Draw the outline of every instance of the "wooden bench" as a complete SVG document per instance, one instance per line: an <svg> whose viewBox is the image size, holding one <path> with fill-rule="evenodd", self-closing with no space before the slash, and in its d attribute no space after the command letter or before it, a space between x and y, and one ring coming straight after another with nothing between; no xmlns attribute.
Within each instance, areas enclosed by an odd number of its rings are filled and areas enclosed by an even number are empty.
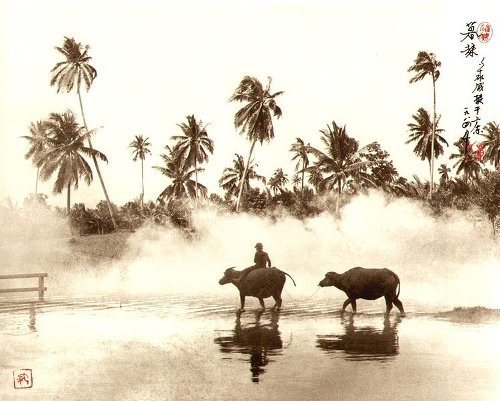
<svg viewBox="0 0 500 401"><path fill-rule="evenodd" d="M38 277L38 287L13 288L0 289L0 293L23 292L38 291L39 302L44 300L44 292L48 290L44 285L44 278L49 275L46 273L33 273L31 274L18 274L4 275L0 275L0 279L13 279L34 278Z"/></svg>

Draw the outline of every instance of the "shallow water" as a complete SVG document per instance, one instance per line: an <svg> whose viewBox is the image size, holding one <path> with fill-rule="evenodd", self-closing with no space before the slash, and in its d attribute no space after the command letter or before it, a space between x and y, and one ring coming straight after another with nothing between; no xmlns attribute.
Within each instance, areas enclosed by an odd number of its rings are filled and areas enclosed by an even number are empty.
<svg viewBox="0 0 500 401"><path fill-rule="evenodd" d="M278 313L268 310L259 313L257 301L248 298L246 313L236 313L237 297L235 293L233 297L172 297L51 299L44 303L24 303L0 300L0 400L7 400L370 400L496 400L500 398L500 348L496 345L500 332L500 323L460 324L436 318L434 312L423 306L405 305L409 315L401 319L395 310L388 319L383 316L382 302L361 303L360 314L339 316L341 301L315 298L303 302L285 300L283 310ZM14 369L32 368L34 386L29 389L14 389Z"/></svg>

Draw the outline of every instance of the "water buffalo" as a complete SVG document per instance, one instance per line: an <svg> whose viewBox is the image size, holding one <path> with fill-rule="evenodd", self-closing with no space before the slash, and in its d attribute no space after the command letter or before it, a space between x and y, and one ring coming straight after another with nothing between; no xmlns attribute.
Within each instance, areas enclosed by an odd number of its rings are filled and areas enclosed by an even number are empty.
<svg viewBox="0 0 500 401"><path fill-rule="evenodd" d="M240 311L244 311L246 296L252 296L258 298L262 309L265 309L264 298L273 297L275 301L274 309L280 310L282 302L281 293L285 283L287 274L293 280L293 278L287 273L273 267L274 268L260 268L252 270L241 280L239 279L246 270L239 271L234 268L230 268L225 271L223 276L219 281L220 285L231 283L237 287L240 293L240 298L241 304Z"/></svg>
<svg viewBox="0 0 500 401"><path fill-rule="evenodd" d="M384 296L386 301L386 314L388 315L392 308L393 304L400 310L401 316L405 314L402 302L398 298L400 290L400 282L399 278L395 273L388 269L367 269L360 267L355 267L341 274L330 272L326 273L325 278L319 282L319 286L324 287L329 286L333 286L345 292L348 298L343 305L342 314L350 303L354 314L356 311L356 299L360 299L374 300Z"/></svg>

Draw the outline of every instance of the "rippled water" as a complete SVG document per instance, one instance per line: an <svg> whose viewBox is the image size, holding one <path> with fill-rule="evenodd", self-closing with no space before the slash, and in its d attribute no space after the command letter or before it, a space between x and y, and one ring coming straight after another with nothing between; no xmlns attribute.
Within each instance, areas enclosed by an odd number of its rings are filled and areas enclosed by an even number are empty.
<svg viewBox="0 0 500 401"><path fill-rule="evenodd" d="M500 332L499 323L460 324L437 318L434 312L419 306L405 305L409 315L402 319L395 313L386 319L381 302L361 304L359 315L339 315L340 303L329 299L311 299L307 301L285 301L282 312L258 311L258 303L249 300L245 313L236 313L237 297L230 298L208 297L147 297L132 299L89 298L81 299L51 299L44 303L25 303L0 300L0 400L9 400L388 400L500 400L500 350L497 344ZM14 371L21 368L32 369L33 387L29 389L14 389Z"/></svg>

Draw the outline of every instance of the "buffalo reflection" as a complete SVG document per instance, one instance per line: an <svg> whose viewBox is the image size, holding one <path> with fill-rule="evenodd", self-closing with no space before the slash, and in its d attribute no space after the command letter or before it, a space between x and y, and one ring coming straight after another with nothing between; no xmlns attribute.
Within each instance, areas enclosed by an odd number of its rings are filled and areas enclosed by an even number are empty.
<svg viewBox="0 0 500 401"><path fill-rule="evenodd" d="M272 356L281 355L283 344L278 324L279 316L278 312L272 312L269 323L261 323L261 317L263 313L260 311L255 313L255 321L242 324L241 319L241 313L237 313L234 330L228 330L228 335L219 336L214 339L215 343L220 345L220 351L223 353L234 353L238 354L249 355L249 359L252 382L259 382L261 374L265 373L266 369L264 368L269 362L273 362Z"/></svg>
<svg viewBox="0 0 500 401"><path fill-rule="evenodd" d="M370 326L356 327L354 323L354 319L352 315L349 318L341 321L346 334L340 334L318 335L317 343L317 347L329 354L332 354L341 351L345 359L358 361L367 360L387 361L399 354L399 340L397 332L397 326L402 321L398 317L392 324L388 316L384 320L383 330Z"/></svg>

